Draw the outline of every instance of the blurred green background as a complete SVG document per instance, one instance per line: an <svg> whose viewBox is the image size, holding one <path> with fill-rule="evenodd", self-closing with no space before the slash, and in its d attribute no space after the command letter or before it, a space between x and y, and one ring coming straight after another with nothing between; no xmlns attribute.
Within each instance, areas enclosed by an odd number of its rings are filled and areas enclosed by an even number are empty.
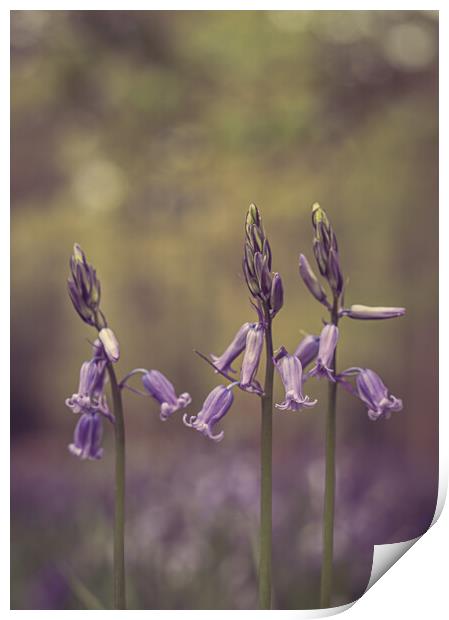
<svg viewBox="0 0 449 620"><path fill-rule="evenodd" d="M80 363L89 357L92 332L77 318L65 290L72 243L80 242L101 278L104 310L121 343L120 374L140 365L167 373L178 390L192 393L194 412L218 379L191 350L221 353L239 326L253 316L241 271L244 216L252 200L260 207L273 252L273 268L282 274L286 302L274 325L275 345L295 349L303 331L317 333L324 314L297 276L300 250L312 260L310 206L316 200L328 211L338 236L344 273L349 279L346 302L408 307L405 319L374 323L345 320L341 325L340 368L359 364L377 370L395 395L404 399L404 410L387 421L369 422L363 405L344 393L339 399L335 605L360 596L369 578L373 544L398 541L421 534L432 520L437 490L437 395L438 13L427 11L305 11L293 12L13 11L11 15L12 155L12 608L82 608L71 574L80 578L107 606L111 604L112 432L106 428L104 460L80 463L66 451L76 420L63 403L77 388ZM223 421L225 440L217 446L182 426L179 415L162 424L155 403L126 393L128 444L128 562L131 606L139 608L253 608L257 603L255 563L258 511L258 398L239 393L233 408ZM325 385L314 383L306 388L321 404L309 412L275 414L274 598L277 608L308 608L318 603Z"/></svg>

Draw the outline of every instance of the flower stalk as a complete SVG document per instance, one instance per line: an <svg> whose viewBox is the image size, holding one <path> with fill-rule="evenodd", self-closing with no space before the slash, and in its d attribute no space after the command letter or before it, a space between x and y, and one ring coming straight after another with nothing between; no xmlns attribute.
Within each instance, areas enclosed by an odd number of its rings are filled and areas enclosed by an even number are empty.
<svg viewBox="0 0 449 620"><path fill-rule="evenodd" d="M381 417L389 417L392 411L401 411L402 401L392 395L377 373L370 369L355 367L349 368L338 376L336 369L336 348L339 337L338 322L341 317L363 320L387 319L403 316L406 308L398 307L375 307L356 304L344 309L344 279L340 263L337 239L327 214L317 202L312 207L312 223L314 230L313 249L320 274L326 280L332 295L332 306L328 302L326 293L304 255L299 256L299 269L300 275L309 291L317 300L328 308L330 315L330 322L325 324L318 340L309 335L298 347L295 354L301 360L302 355L305 364L316 358L315 366L303 376L305 381L311 377L328 379L328 404L325 427L325 483L323 513L323 543L320 594L320 608L331 608L332 600L336 470L336 424L337 390L338 383L355 395L367 406L369 419L376 420ZM350 378L355 379L355 388L350 382Z"/></svg>
<svg viewBox="0 0 449 620"><path fill-rule="evenodd" d="M336 441L336 417L337 395L337 381L328 381L328 406L326 418L325 443L325 487L323 517L323 543L320 597L320 608L327 608L331 606L331 602L333 575L333 552L335 505L336 463L335 453ZM334 301L331 313L331 324L338 326L338 296L334 296ZM336 346L335 348L330 368L335 377L336 371Z"/></svg>
<svg viewBox="0 0 449 620"><path fill-rule="evenodd" d="M114 369L110 361L107 366L110 381L115 423L114 427L115 433L115 508L114 531L114 557L113 561L114 569L114 609L126 609L125 557L125 431L122 398L121 391L118 385Z"/></svg>
<svg viewBox="0 0 449 620"><path fill-rule="evenodd" d="M272 324L271 318L267 316L265 333L266 351L266 368L264 386L264 393L261 398L261 480L260 509L261 513L260 524L260 548L259 571L259 605L261 609L271 609L271 596L272 588L271 584L272 564L272 426L274 366L273 359Z"/></svg>

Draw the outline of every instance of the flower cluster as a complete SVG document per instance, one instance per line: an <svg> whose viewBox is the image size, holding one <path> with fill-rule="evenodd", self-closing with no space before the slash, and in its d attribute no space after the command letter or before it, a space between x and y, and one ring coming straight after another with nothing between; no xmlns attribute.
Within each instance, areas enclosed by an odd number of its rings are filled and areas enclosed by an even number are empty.
<svg viewBox="0 0 449 620"><path fill-rule="evenodd" d="M245 226L245 237L243 267L243 271L248 288L257 305L263 309L268 317L273 318L283 305L283 285L279 273L271 273L272 257L270 245L265 234L260 213L255 205L251 204L247 214Z"/></svg>
<svg viewBox="0 0 449 620"><path fill-rule="evenodd" d="M367 406L370 419L375 420L382 416L388 417L392 411L402 410L402 401L390 395L386 387L380 378L373 370L354 367L339 374L335 373L335 351L339 335L338 323L341 318L346 317L363 320L378 320L399 317L405 314L405 309L401 307L373 307L357 304L351 305L348 309L342 306L344 295L344 283L339 256L337 239L326 213L316 202L312 208L312 221L314 232L313 250L319 271L328 283L332 297L331 303L324 288L313 271L306 257L300 253L299 262L299 273L310 293L329 310L331 317L330 323L325 325L319 338L315 336L307 336L297 348L295 355L306 365L316 358L316 365L302 377L304 381L312 376L323 377L331 381L340 383L360 399ZM351 377L355 379L355 388L347 379Z"/></svg>
<svg viewBox="0 0 449 620"><path fill-rule="evenodd" d="M210 359L199 354L211 364L215 371L225 377L231 383L227 387L223 385L215 387L206 399L200 412L195 416L184 415L184 424L219 442L223 437L223 431L214 435L213 428L228 411L233 402L232 388L237 385L241 390L263 396L263 390L256 377L263 351L266 331L274 317L283 306L283 287L280 275L271 271L272 265L271 249L263 227L261 216L257 206L250 204L245 223L245 236L243 266L243 273L252 298L251 302L257 313L259 319L255 322L246 322L238 330L230 344L220 356L210 354ZM233 363L243 353L239 380L235 381Z"/></svg>
<svg viewBox="0 0 449 620"><path fill-rule="evenodd" d="M82 459L100 459L103 453L101 443L103 432L102 418L104 417L114 424L114 417L109 408L105 391L107 380L107 374L118 361L120 356L120 349L118 341L112 329L107 326L106 318L100 308L100 284L93 266L89 264L83 251L79 245L75 244L73 254L70 259L71 276L68 280L68 292L74 306L83 321L97 328L98 336L93 344L92 358L81 365L78 392L66 400L66 405L76 414L81 414L75 429L73 442L69 446L70 452ZM143 373L142 382L145 392L140 394L153 397L160 405L160 419L167 420L175 411L186 408L191 402L191 396L186 392L177 397L172 383L158 370L137 369L130 372L117 386L119 390L128 387L127 380L136 373Z"/></svg>

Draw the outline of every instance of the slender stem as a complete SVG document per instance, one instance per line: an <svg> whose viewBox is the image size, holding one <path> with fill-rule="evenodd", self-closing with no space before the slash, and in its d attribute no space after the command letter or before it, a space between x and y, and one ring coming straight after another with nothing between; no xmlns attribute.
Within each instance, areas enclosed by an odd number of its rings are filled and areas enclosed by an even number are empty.
<svg viewBox="0 0 449 620"><path fill-rule="evenodd" d="M115 418L115 509L114 536L114 609L126 609L125 570L124 547L125 507L125 434L123 410L121 391L118 385L114 369L111 363L108 363L108 370L111 386L113 405L113 411Z"/></svg>
<svg viewBox="0 0 449 620"><path fill-rule="evenodd" d="M260 531L260 554L259 577L259 604L261 609L271 609L271 590L272 538L272 419L273 397L273 383L274 365L272 360L273 354L273 349L271 323L271 318L268 318L265 334L266 344L266 369L264 389L264 394L261 398L261 508Z"/></svg>
<svg viewBox="0 0 449 620"><path fill-rule="evenodd" d="M328 395L328 407L326 419L325 474L325 486L323 520L323 546L321 580L320 599L320 608L327 608L331 606L333 574L333 548L335 503L335 491L336 473L335 460L336 426L337 382L329 382ZM334 325L338 325L338 299L335 299L331 313L331 320ZM336 349L332 363L332 369L336 375Z"/></svg>

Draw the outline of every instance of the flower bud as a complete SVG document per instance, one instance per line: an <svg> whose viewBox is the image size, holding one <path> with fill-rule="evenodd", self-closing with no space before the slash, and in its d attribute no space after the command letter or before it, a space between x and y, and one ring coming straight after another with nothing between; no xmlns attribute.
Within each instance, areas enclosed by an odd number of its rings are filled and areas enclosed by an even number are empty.
<svg viewBox="0 0 449 620"><path fill-rule="evenodd" d="M102 328L99 333L99 338L102 344L107 357L109 361L113 363L117 362L120 356L119 344L117 340L113 331L109 328Z"/></svg>
<svg viewBox="0 0 449 620"><path fill-rule="evenodd" d="M255 272L258 282L260 291L263 297L266 299L270 296L271 290L271 275L268 269L267 258L262 256L262 253L256 252L254 256L254 264Z"/></svg>
<svg viewBox="0 0 449 620"><path fill-rule="evenodd" d="M327 299L326 294L310 266L309 262L308 262L306 257L302 254L300 254L299 261L299 271L302 278L305 284L313 296L321 303L328 307L329 307L329 303Z"/></svg>
<svg viewBox="0 0 449 620"><path fill-rule="evenodd" d="M321 274L327 279L332 290L335 296L340 297L343 290L343 278L339 262L338 247L336 237L326 213L317 202L312 207L312 221L315 231L315 237L313 243L313 248L316 260Z"/></svg>
<svg viewBox="0 0 449 620"><path fill-rule="evenodd" d="M271 292L270 299L270 304L271 316L274 317L279 311L283 305L283 296L284 298L283 286L281 277L278 273L274 273L272 280Z"/></svg>
<svg viewBox="0 0 449 620"><path fill-rule="evenodd" d="M328 280L330 285L332 289L339 297L343 290L343 277L341 271L338 254L332 247L329 252L328 261Z"/></svg>
<svg viewBox="0 0 449 620"><path fill-rule="evenodd" d="M341 310L341 315L354 319L367 320L379 320L393 318L403 316L405 313L405 308L399 307L373 307L355 304L348 309Z"/></svg>
<svg viewBox="0 0 449 620"><path fill-rule="evenodd" d="M100 283L97 279L95 269L88 263L85 255L79 244L75 244L70 261L71 276L68 280L68 292L75 309L83 320L90 325L96 325L101 293Z"/></svg>
<svg viewBox="0 0 449 620"><path fill-rule="evenodd" d="M295 351L294 354L300 361L303 368L304 368L309 364L317 357L319 349L320 341L320 337L315 335L306 335L301 341Z"/></svg>
<svg viewBox="0 0 449 620"><path fill-rule="evenodd" d="M245 222L245 230L246 234L244 248L243 271L248 288L253 298L257 300L267 307L269 303L272 287L272 277L271 268L272 260L271 249L265 234L260 213L255 205L251 204L248 210Z"/></svg>
<svg viewBox="0 0 449 620"><path fill-rule="evenodd" d="M260 213L257 207L254 203L251 203L248 209L246 220L246 226L255 225L256 227L260 227L261 223L261 218Z"/></svg>

